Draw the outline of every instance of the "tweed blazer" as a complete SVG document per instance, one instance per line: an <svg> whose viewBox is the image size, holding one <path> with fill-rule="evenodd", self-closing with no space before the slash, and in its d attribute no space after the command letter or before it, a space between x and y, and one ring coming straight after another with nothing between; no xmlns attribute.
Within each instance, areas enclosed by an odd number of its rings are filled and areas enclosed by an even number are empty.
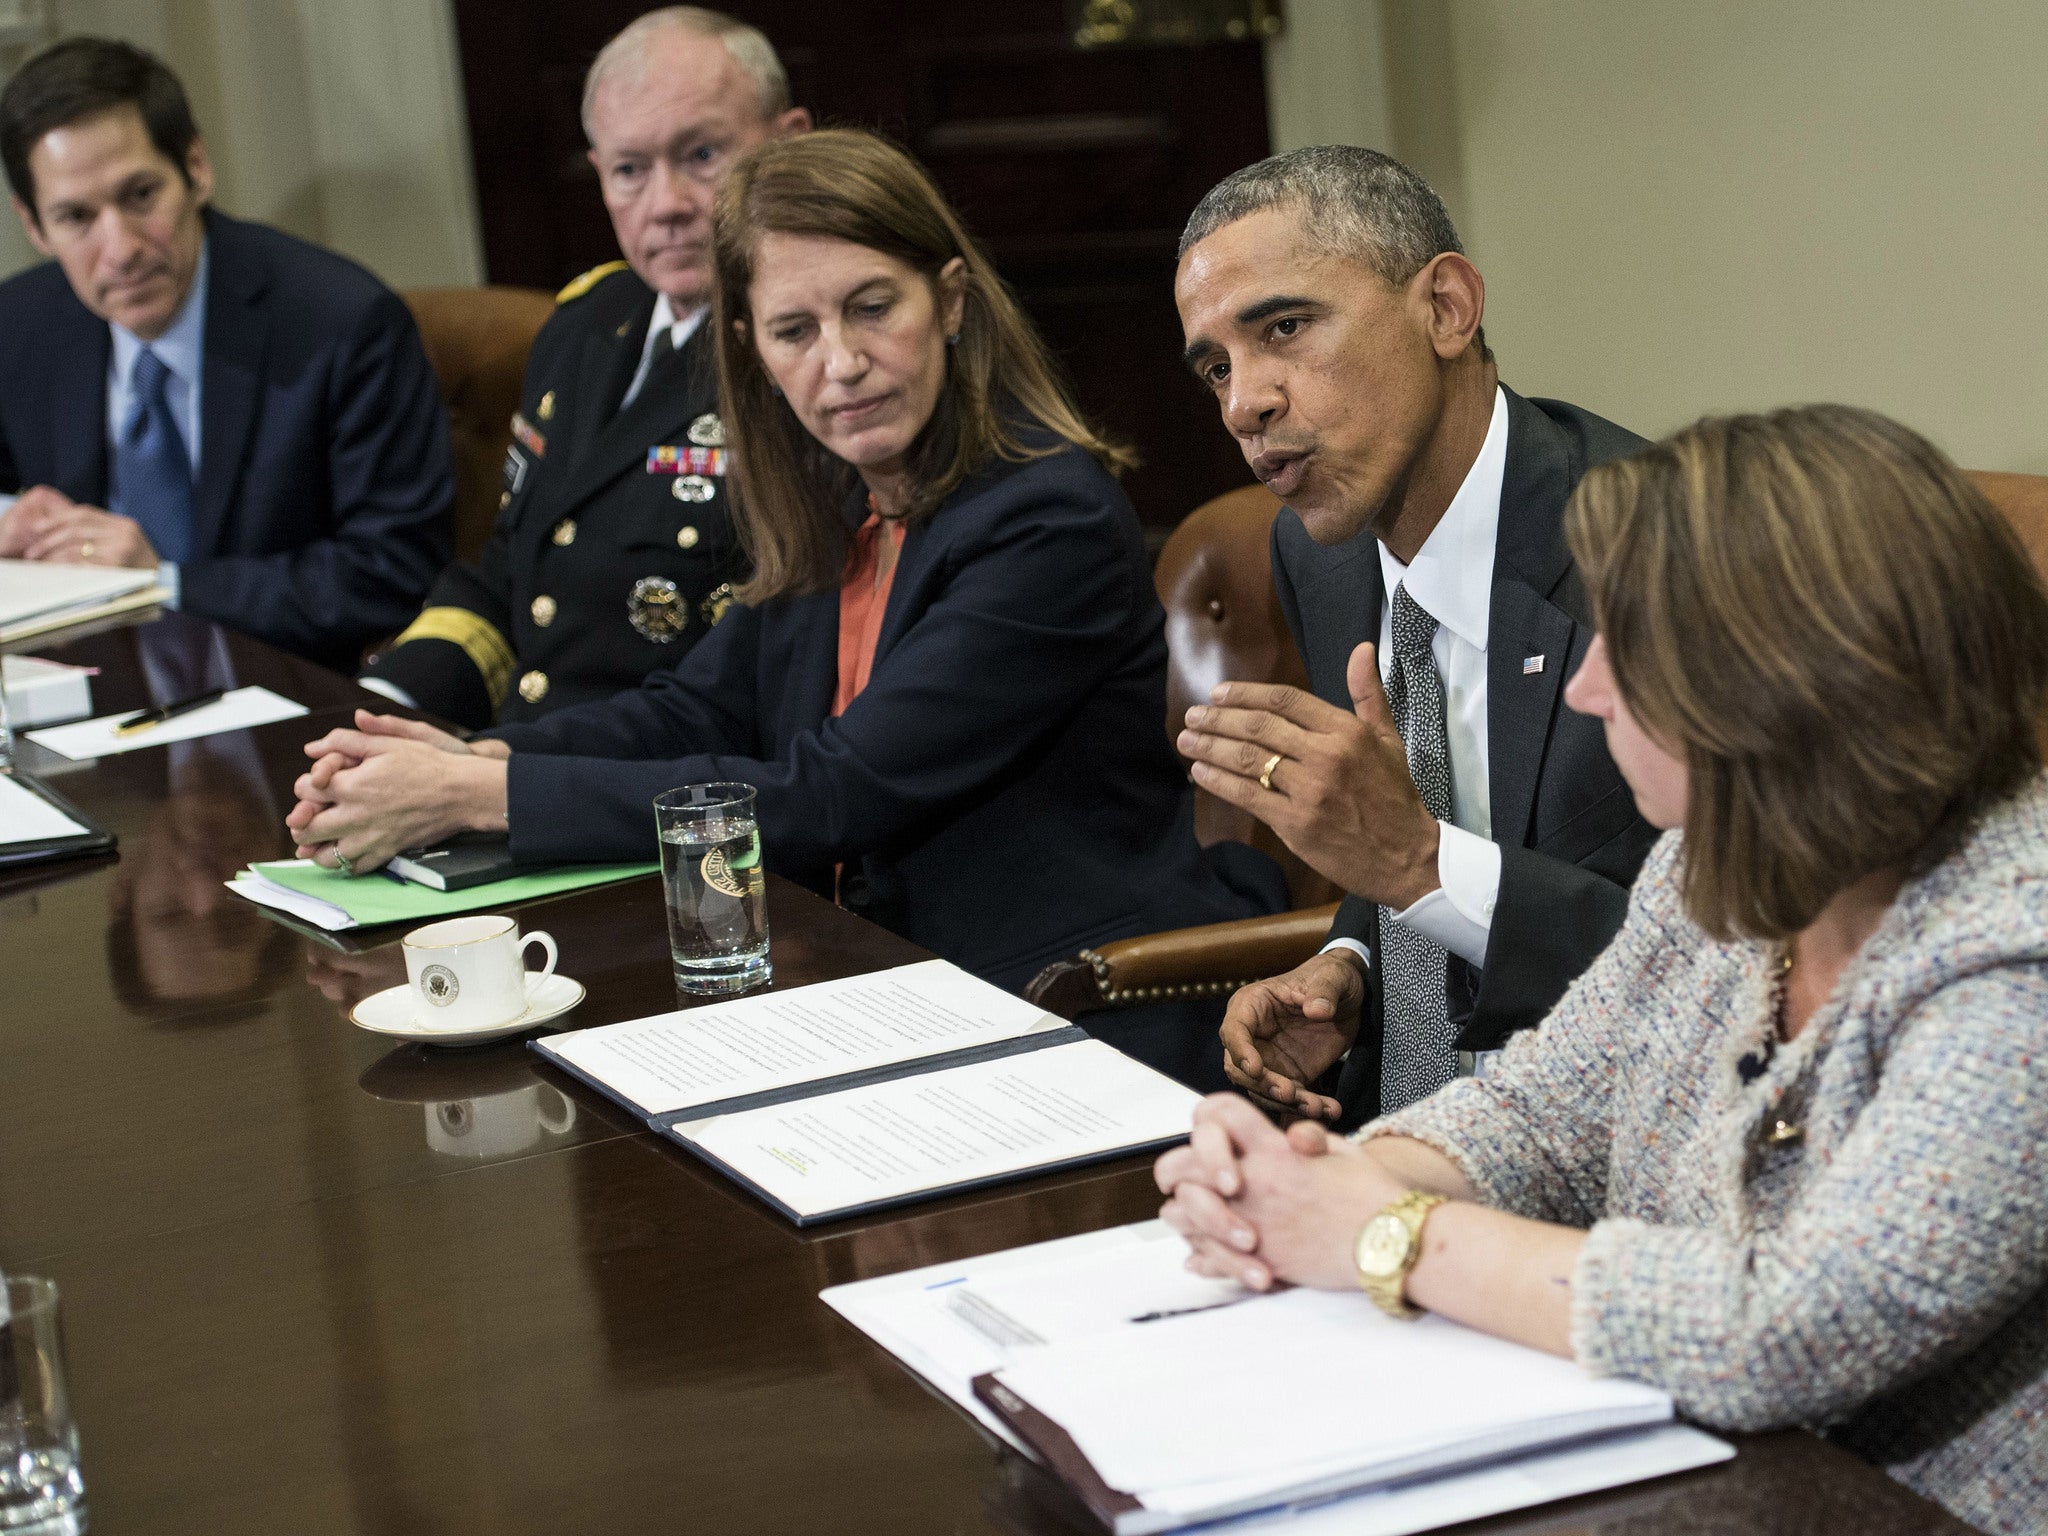
<svg viewBox="0 0 2048 1536"><path fill-rule="evenodd" d="M1697 1422L1742 1431L1799 1424L1818 1429L1983 1530L2014 1533L2048 1530L2048 817L2048 775L1986 814L1957 852L1906 886L1806 1028L1746 1082L1739 1066L1772 1039L1772 946L1712 941L1682 910L1677 833L1663 838L1645 865L1620 934L1536 1032L1515 1037L1495 1074L1457 1082L1362 1133L1413 1136L1450 1156L1490 1206L1590 1230L1572 1281L1573 1353L1591 1370L1658 1384ZM1771 1135L1780 1120L1803 1134Z"/></svg>

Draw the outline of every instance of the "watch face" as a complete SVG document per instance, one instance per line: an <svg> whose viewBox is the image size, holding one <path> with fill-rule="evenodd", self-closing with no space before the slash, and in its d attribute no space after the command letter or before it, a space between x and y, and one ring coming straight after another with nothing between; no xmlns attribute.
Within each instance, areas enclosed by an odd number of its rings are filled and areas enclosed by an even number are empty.
<svg viewBox="0 0 2048 1536"><path fill-rule="evenodd" d="M1411 1236L1407 1226L1398 1216L1382 1213L1369 1220L1359 1233L1355 1250L1355 1265L1362 1274L1377 1277L1388 1277L1400 1272L1410 1250Z"/></svg>

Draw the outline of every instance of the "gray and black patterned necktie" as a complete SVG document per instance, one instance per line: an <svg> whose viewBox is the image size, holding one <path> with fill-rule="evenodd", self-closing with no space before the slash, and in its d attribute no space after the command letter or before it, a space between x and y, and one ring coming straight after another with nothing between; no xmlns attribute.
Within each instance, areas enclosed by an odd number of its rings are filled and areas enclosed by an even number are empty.
<svg viewBox="0 0 2048 1536"><path fill-rule="evenodd" d="M1383 1113L1417 1101L1452 1080L1456 1072L1455 1039L1447 1019L1445 949L1394 919L1392 909L1381 907L1379 924L1384 1020L1380 1108ZM1446 736L1444 691L1431 648L1438 623L1411 598L1403 583L1394 589L1391 620L1393 661L1388 688L1390 712L1404 745L1411 776L1429 815L1446 822L1451 817L1451 776Z"/></svg>

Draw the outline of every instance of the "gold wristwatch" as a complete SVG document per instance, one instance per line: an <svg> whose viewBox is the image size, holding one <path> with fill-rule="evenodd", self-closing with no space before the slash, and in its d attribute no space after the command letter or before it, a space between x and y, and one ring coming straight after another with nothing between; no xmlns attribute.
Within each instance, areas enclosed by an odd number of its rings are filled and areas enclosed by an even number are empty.
<svg viewBox="0 0 2048 1536"><path fill-rule="evenodd" d="M1354 1262L1361 1287L1372 1301L1389 1315L1409 1321L1423 1314L1405 1299L1405 1280L1421 1254L1421 1233L1428 1213L1446 1201L1444 1196L1410 1190L1369 1219L1360 1230L1354 1244Z"/></svg>

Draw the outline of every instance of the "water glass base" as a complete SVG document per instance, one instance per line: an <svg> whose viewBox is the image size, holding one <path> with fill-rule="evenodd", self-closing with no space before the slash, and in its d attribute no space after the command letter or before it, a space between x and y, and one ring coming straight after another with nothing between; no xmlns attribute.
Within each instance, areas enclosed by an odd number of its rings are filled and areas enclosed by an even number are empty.
<svg viewBox="0 0 2048 1536"><path fill-rule="evenodd" d="M772 979L772 969L768 956L763 953L752 957L721 957L717 959L686 962L672 957L675 983L679 991L696 996L729 996L764 986Z"/></svg>
<svg viewBox="0 0 2048 1536"><path fill-rule="evenodd" d="M0 1524L0 1531L6 1536L86 1536L89 1531L89 1519L86 1507L82 1503L65 1512L40 1519L32 1523L19 1525Z"/></svg>

